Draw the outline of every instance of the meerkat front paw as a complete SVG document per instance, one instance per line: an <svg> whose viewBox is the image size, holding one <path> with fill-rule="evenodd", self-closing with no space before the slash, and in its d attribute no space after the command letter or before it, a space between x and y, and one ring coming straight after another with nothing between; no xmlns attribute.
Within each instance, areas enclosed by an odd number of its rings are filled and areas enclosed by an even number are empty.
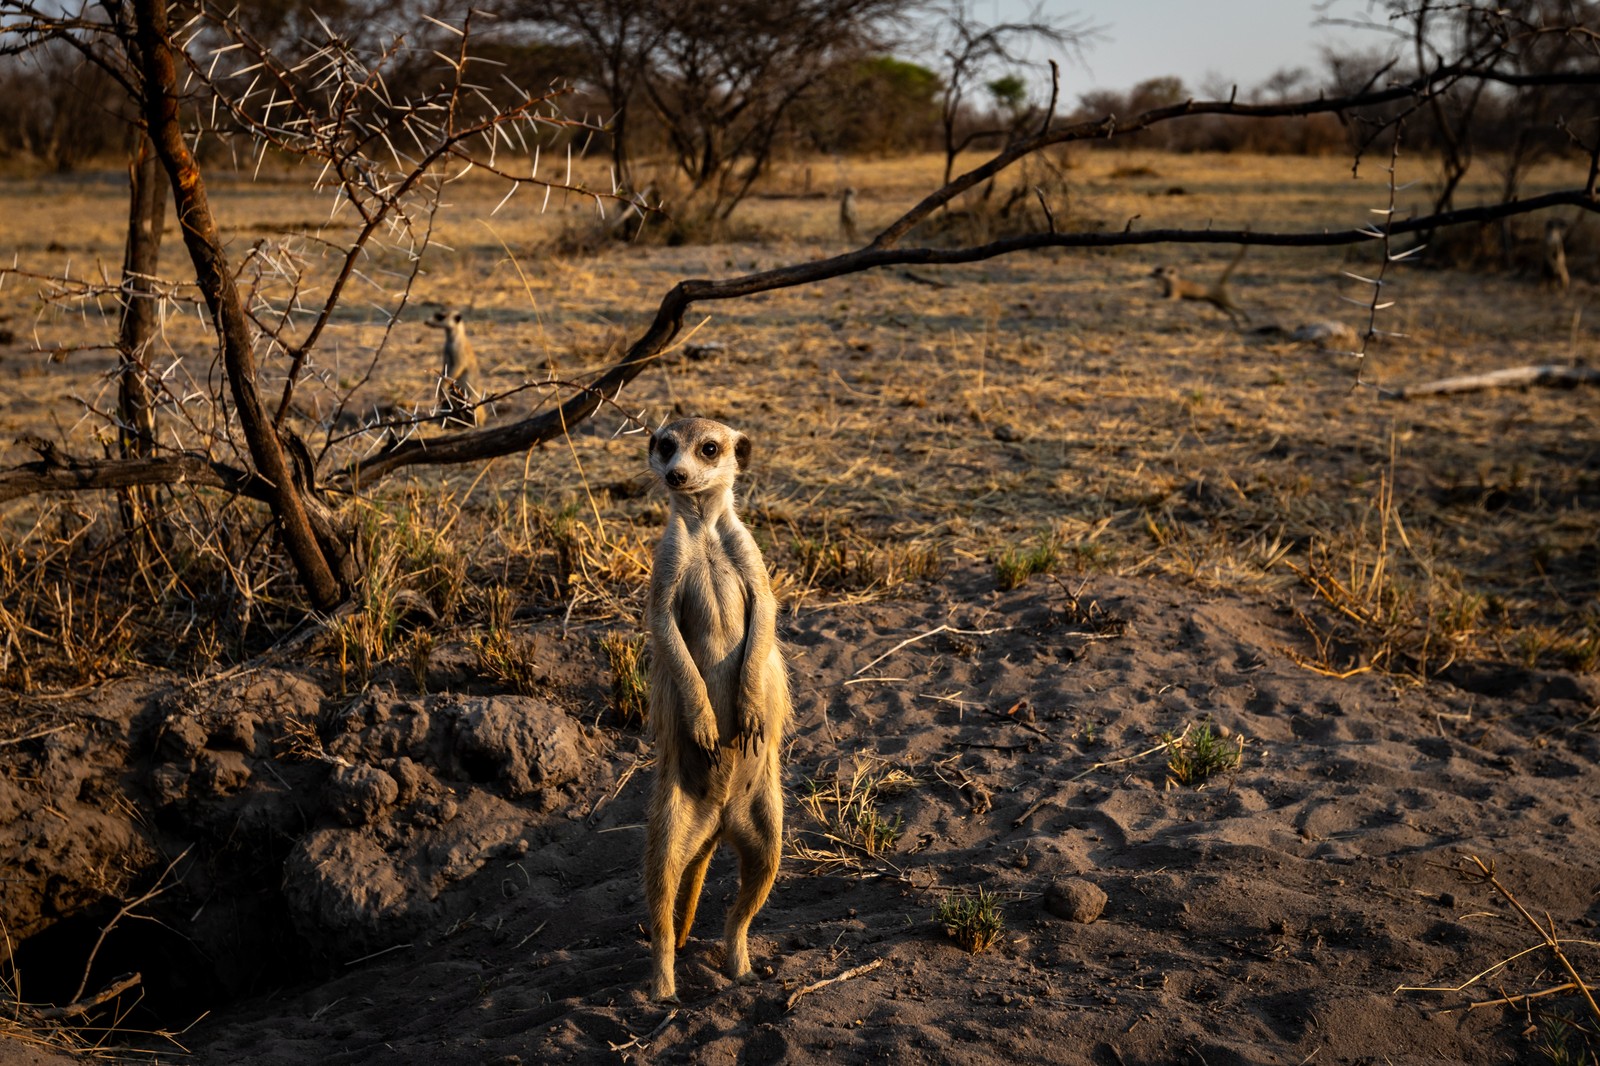
<svg viewBox="0 0 1600 1066"><path fill-rule="evenodd" d="M764 735L765 724L760 712L760 705L746 698L742 701L738 710L737 721L738 743L743 750L758 746Z"/></svg>
<svg viewBox="0 0 1600 1066"><path fill-rule="evenodd" d="M703 750L715 761L719 758L718 746L719 738L714 714L708 707L699 713L691 717L687 723L689 738L695 745Z"/></svg>

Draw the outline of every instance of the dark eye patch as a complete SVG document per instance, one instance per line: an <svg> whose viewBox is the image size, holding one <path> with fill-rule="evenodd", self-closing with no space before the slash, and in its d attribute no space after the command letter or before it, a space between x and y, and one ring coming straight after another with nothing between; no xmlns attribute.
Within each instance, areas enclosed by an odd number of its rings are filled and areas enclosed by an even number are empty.
<svg viewBox="0 0 1600 1066"><path fill-rule="evenodd" d="M676 442L669 438L656 438L656 450L662 461L666 461L670 460L677 450L677 446Z"/></svg>
<svg viewBox="0 0 1600 1066"><path fill-rule="evenodd" d="M700 452L706 459L710 459L715 458L718 453L718 444L714 441L708 440L701 445Z"/></svg>

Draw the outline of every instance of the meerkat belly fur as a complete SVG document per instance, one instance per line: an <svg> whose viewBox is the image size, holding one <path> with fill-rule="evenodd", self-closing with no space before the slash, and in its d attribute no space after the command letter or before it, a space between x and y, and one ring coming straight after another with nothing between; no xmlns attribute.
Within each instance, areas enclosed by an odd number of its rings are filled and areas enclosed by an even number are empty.
<svg viewBox="0 0 1600 1066"><path fill-rule="evenodd" d="M686 418L659 429L649 440L649 462L671 500L666 530L656 550L646 614L652 648L650 715L658 763L649 808L644 870L653 956L651 995L658 1000L675 1000L674 957L688 940L707 866L719 842L729 842L739 858L739 889L725 919L726 975L738 981L751 981L746 932L772 887L780 860L783 804L779 775L780 747L790 708L787 674L776 638L776 604L760 550L735 511L733 484L748 462L750 443L745 436L719 422Z"/></svg>

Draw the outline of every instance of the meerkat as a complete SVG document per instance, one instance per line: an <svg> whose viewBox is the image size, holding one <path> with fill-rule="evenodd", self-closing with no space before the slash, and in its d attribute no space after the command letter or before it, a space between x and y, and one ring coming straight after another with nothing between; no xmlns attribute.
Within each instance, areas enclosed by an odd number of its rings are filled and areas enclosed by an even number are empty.
<svg viewBox="0 0 1600 1066"><path fill-rule="evenodd" d="M783 806L779 775L780 743L790 711L789 680L776 636L776 602L761 553L735 509L734 482L747 465L752 446L743 434L712 420L693 418L673 422L650 436L649 466L669 494L667 528L655 552L646 613L652 649L649 710L658 763L648 812L644 878L650 921L653 964L650 995L658 1001L675 1001L674 954L686 944L709 862L719 842L729 842L739 858L739 890L725 920L725 973L735 981L752 982L746 936L752 919L768 897L780 863Z"/></svg>
<svg viewBox="0 0 1600 1066"><path fill-rule="evenodd" d="M858 221L856 206L856 190L852 187L847 187L841 192L839 217L841 232L845 239L853 244L859 241Z"/></svg>
<svg viewBox="0 0 1600 1066"><path fill-rule="evenodd" d="M1543 243L1543 272L1545 282L1565 293L1571 287L1565 252L1565 241L1567 233L1566 223L1559 219L1550 219L1546 221Z"/></svg>
<svg viewBox="0 0 1600 1066"><path fill-rule="evenodd" d="M1171 300L1193 300L1206 302L1228 315L1235 324L1248 320L1248 315L1232 298L1227 289L1227 283L1230 275L1243 257L1246 247L1241 245L1238 251L1215 283L1208 287L1182 277L1175 268L1157 265L1150 274L1161 282L1164 298Z"/></svg>
<svg viewBox="0 0 1600 1066"><path fill-rule="evenodd" d="M443 424L447 426L483 425L485 410L476 404L475 381L478 371L477 358L468 339L463 316L458 310L437 311L426 324L432 328L441 329L444 334L443 357L440 378L444 403Z"/></svg>

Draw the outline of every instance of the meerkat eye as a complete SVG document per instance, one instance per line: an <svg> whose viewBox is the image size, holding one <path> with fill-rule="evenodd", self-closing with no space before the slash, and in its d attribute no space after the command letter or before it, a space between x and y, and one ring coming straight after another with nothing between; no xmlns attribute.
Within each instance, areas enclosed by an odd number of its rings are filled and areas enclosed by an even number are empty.
<svg viewBox="0 0 1600 1066"><path fill-rule="evenodd" d="M660 457L661 461L665 462L670 460L675 452L677 447L676 442L668 438L656 438L655 448Z"/></svg>
<svg viewBox="0 0 1600 1066"><path fill-rule="evenodd" d="M708 440L701 445L700 452L705 459L714 459L717 455L719 450L717 442Z"/></svg>

